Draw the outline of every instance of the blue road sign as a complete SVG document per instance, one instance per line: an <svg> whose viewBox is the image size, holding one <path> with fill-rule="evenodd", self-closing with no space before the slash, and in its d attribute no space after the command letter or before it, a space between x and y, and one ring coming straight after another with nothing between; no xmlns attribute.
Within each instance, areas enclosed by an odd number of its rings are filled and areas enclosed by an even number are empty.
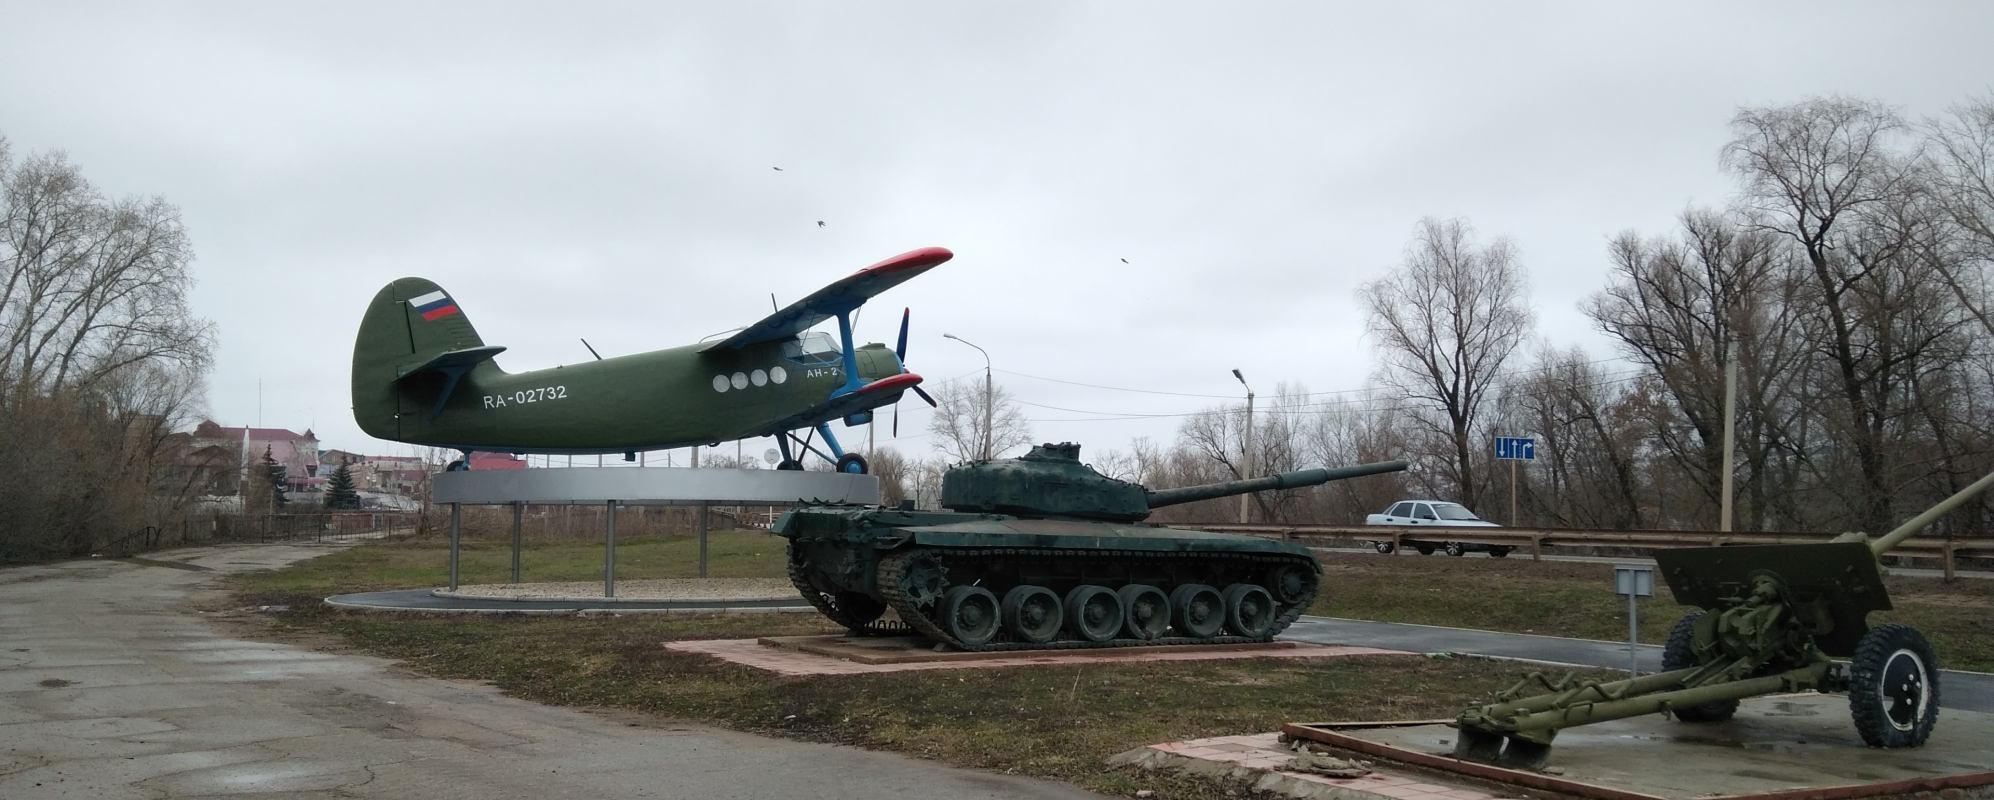
<svg viewBox="0 0 1994 800"><path fill-rule="evenodd" d="M1534 438L1524 437L1495 437L1495 453L1496 460L1534 461Z"/></svg>

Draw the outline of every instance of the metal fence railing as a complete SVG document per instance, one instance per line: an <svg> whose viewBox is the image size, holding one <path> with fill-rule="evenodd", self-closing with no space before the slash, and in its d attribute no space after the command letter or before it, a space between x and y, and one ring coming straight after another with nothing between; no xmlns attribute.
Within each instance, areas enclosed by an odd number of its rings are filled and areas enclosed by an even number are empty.
<svg viewBox="0 0 1994 800"><path fill-rule="evenodd" d="M1171 523L1175 527L1259 535L1304 543L1375 542L1390 542L1396 551L1402 539L1505 545L1529 552L1540 561L1546 547L1640 550L1751 544L1820 543L1833 539L1833 534L1758 532L1718 532L1666 530L1603 530L1548 528L1429 527L1310 524L1305 523L1209 524ZM1994 558L1994 538L1912 538L1892 551L1892 556L1938 560L1946 580L1953 580L1959 558Z"/></svg>

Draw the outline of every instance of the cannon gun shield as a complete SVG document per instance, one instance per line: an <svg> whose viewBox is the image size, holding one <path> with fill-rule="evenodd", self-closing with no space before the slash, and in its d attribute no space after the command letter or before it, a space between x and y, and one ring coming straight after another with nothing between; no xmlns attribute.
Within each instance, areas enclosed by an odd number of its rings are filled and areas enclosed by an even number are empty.
<svg viewBox="0 0 1994 800"><path fill-rule="evenodd" d="M1655 551L1654 557L1677 602L1715 612L1735 606L1751 594L1754 579L1769 572L1782 583L1784 596L1797 613L1816 617L1806 620L1817 646L1829 656L1850 657L1867 629L1867 614L1892 609L1875 556L1867 545L1857 542L1703 547Z"/></svg>

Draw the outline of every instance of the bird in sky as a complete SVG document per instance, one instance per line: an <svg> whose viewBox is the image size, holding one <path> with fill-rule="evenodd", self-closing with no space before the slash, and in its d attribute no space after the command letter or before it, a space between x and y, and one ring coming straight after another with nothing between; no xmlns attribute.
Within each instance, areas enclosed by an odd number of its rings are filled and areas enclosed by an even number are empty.
<svg viewBox="0 0 1994 800"><path fill-rule="evenodd" d="M779 166L772 166L773 171L781 172L785 170Z"/></svg>
<svg viewBox="0 0 1994 800"><path fill-rule="evenodd" d="M1124 258L1121 258L1120 261L1125 264L1129 263L1128 259Z"/></svg>
<svg viewBox="0 0 1994 800"><path fill-rule="evenodd" d="M816 225L821 228L826 227L826 222L822 220L817 220Z"/></svg>

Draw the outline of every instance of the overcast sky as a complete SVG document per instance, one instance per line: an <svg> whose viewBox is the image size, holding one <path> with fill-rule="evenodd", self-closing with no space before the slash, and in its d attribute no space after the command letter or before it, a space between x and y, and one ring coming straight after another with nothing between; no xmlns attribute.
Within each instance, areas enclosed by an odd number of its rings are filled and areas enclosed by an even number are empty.
<svg viewBox="0 0 1994 800"><path fill-rule="evenodd" d="M949 246L957 259L877 299L860 320L861 340L891 341L900 307L915 309L909 365L934 383L981 378L982 358L943 331L983 345L1043 440L1079 440L1093 450L1175 437L1177 416L1072 422L1091 415L1182 414L1225 400L1094 389L1013 375L1237 398L1236 366L1264 396L1284 381L1322 392L1363 387L1374 366L1354 290L1395 265L1420 216L1467 217L1483 235L1513 238L1529 271L1541 338L1612 355L1575 306L1604 283L1606 240L1623 229L1662 233L1687 204L1723 205L1733 185L1716 163L1734 110L1832 92L1879 98L1917 117L1994 87L1994 3L1666 3L1642 12L1614 3L512 3L97 3L0 0L0 131L20 154L62 148L109 194L161 194L181 208L197 250L195 308L221 331L208 407L223 424L256 423L272 426L315 429L328 448L409 453L361 435L349 412L347 362L363 305L389 279L419 274L451 291L511 372L588 359L579 336L608 356L680 344L747 323L859 267L921 245ZM930 454L925 404L903 403L900 448Z"/></svg>

